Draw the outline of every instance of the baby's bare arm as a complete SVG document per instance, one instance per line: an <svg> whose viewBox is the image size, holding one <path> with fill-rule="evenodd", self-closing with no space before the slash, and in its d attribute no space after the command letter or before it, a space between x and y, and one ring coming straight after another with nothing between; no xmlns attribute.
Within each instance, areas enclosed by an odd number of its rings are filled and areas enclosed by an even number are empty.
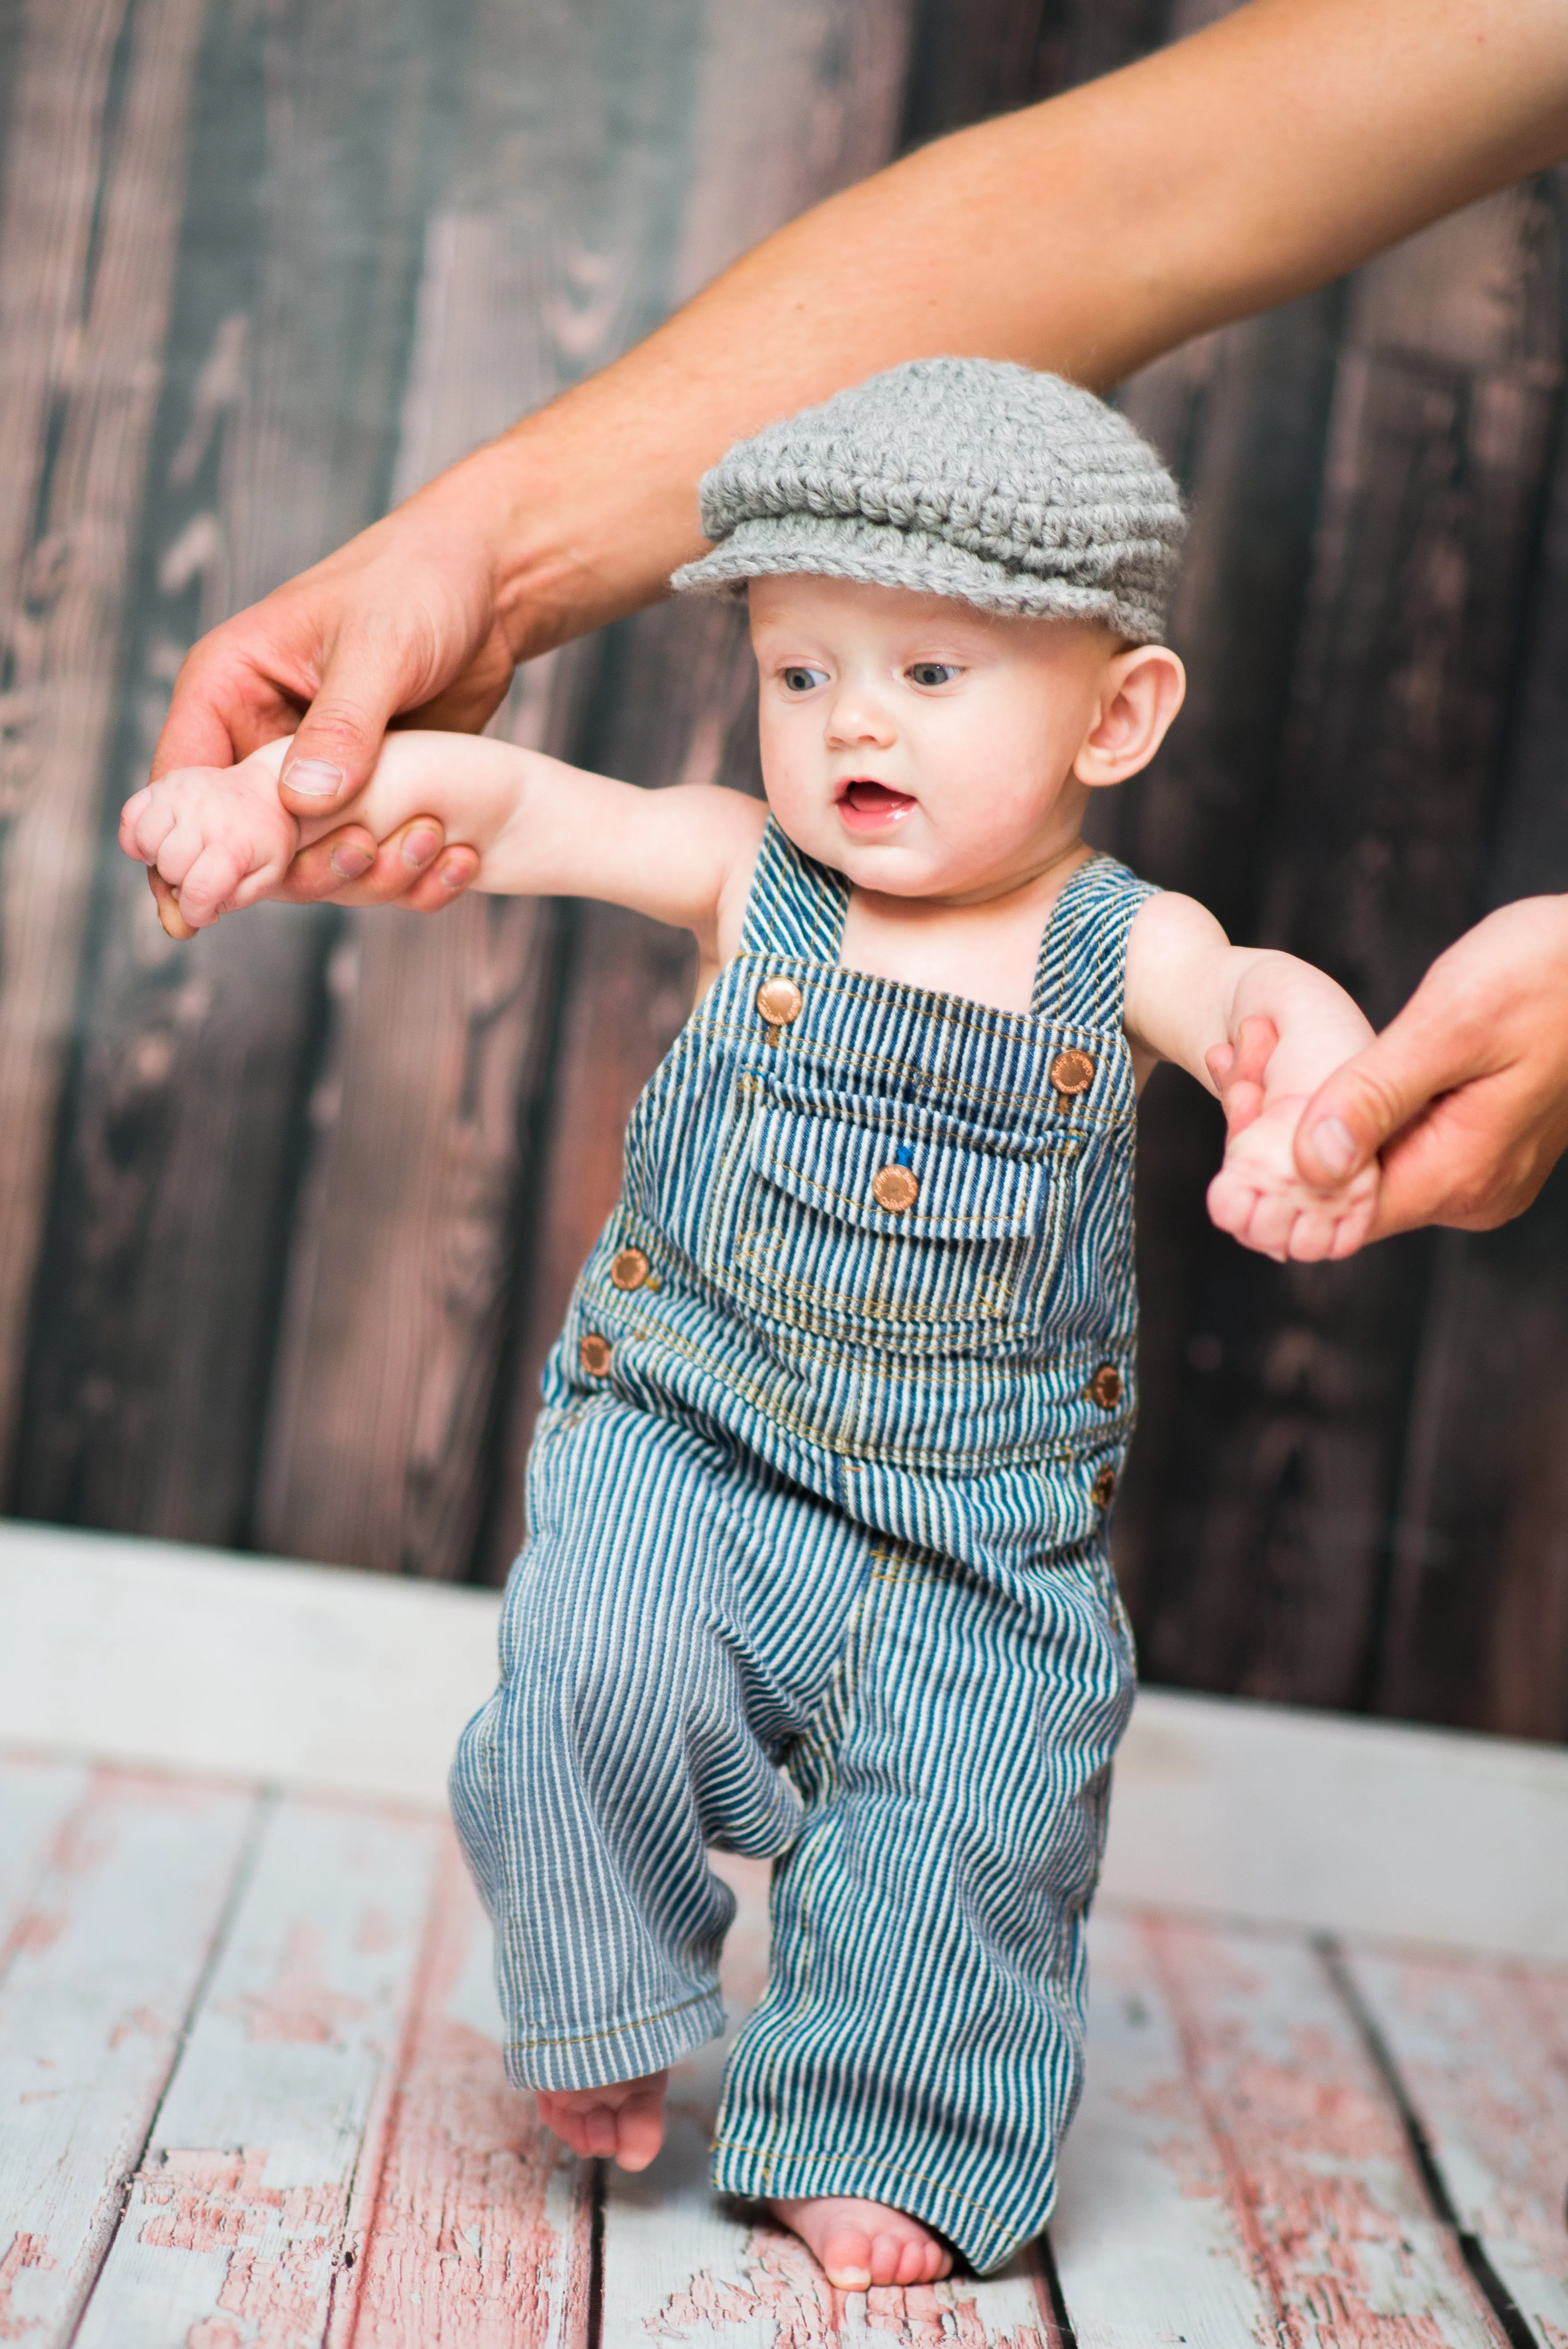
<svg viewBox="0 0 1568 2349"><path fill-rule="evenodd" d="M614 902L694 931L707 953L728 952L767 814L759 803L718 788L691 785L648 792L534 752L482 738L409 730L388 735L371 781L351 807L355 819L383 840L414 814L431 813L480 856L477 887L495 893L583 895ZM344 812L299 822L283 809L275 788L288 743L279 740L234 768L176 770L132 798L122 817L121 844L155 868L176 892L181 915L193 928L273 893L294 852L336 827Z"/></svg>
<svg viewBox="0 0 1568 2349"><path fill-rule="evenodd" d="M381 840L416 812L430 812L442 821L449 837L472 845L480 854L476 887L497 894L582 895L618 904L707 937L728 926L723 916L748 883L768 812L762 803L720 787L688 784L651 792L571 766L544 754L484 738L409 730L387 736L372 781L352 810ZM302 845L343 820L338 810L302 832Z"/></svg>
<svg viewBox="0 0 1568 2349"><path fill-rule="evenodd" d="M1254 1065L1258 1111L1243 1123L1233 1117L1223 1166L1210 1188L1209 1207L1215 1223L1249 1246L1282 1259L1310 1260L1348 1255L1364 1241L1377 1204L1377 1164L1337 1188L1318 1191L1303 1183L1294 1162L1294 1138L1303 1108L1326 1076L1367 1043L1373 1031L1351 998L1326 974L1285 953L1233 947L1212 915L1189 898L1162 895L1140 909L1129 937L1126 998L1126 1029L1134 1050L1175 1061L1217 1094L1220 1077L1243 1045Z"/></svg>

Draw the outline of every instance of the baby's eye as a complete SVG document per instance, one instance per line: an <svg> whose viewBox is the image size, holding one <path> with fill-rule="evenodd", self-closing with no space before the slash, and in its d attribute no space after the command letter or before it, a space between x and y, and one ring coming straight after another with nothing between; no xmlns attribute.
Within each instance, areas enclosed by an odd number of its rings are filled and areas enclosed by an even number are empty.
<svg viewBox="0 0 1568 2349"><path fill-rule="evenodd" d="M784 668L781 675L786 690L792 694L804 694L827 681L827 671L802 665L792 665Z"/></svg>
<svg viewBox="0 0 1568 2349"><path fill-rule="evenodd" d="M950 682L961 673L958 665L930 661L921 661L912 665L906 673L913 683L922 688L938 688Z"/></svg>

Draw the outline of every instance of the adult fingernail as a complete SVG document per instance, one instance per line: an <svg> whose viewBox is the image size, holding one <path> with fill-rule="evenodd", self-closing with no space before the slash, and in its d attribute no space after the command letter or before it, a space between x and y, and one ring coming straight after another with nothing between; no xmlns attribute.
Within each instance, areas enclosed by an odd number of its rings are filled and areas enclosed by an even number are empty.
<svg viewBox="0 0 1568 2349"><path fill-rule="evenodd" d="M330 859L331 867L334 873L345 880L356 879L367 870L374 861L373 853L361 845L343 845L333 850Z"/></svg>
<svg viewBox="0 0 1568 2349"><path fill-rule="evenodd" d="M283 773L282 781L291 790L305 797L332 798L339 792L346 780L346 770L326 761L307 758L294 761Z"/></svg>
<svg viewBox="0 0 1568 2349"><path fill-rule="evenodd" d="M1318 1123L1309 1137L1311 1147L1324 1167L1334 1175L1342 1176L1349 1173L1356 1162L1358 1154L1355 1139L1343 1121L1332 1118Z"/></svg>
<svg viewBox="0 0 1568 2349"><path fill-rule="evenodd" d="M418 869L428 865L441 843L441 834L426 830L412 833L403 842L401 853L403 862L411 868Z"/></svg>
<svg viewBox="0 0 1568 2349"><path fill-rule="evenodd" d="M442 885L449 891L456 891L461 888L467 881L469 869L464 859L451 859L443 864L438 871L438 878Z"/></svg>

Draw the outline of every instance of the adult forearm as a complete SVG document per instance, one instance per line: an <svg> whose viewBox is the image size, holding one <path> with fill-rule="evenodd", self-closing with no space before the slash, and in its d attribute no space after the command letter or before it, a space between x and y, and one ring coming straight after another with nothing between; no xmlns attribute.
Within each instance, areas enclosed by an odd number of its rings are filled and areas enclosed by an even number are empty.
<svg viewBox="0 0 1568 2349"><path fill-rule="evenodd" d="M1560 0L1253 0L1219 24L1105 79L938 142L806 214L748 254L635 350L469 460L484 480L501 626L517 655L531 654L650 600L697 543L693 485L732 439L779 414L903 358L947 350L1016 358L1102 387L1187 336L1322 283L1423 223L1568 151L1568 26Z"/></svg>

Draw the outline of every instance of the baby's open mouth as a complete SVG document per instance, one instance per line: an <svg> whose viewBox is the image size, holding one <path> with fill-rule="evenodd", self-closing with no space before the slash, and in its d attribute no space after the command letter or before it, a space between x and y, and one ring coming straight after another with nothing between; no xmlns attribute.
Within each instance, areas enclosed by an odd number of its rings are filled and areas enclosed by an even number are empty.
<svg viewBox="0 0 1568 2349"><path fill-rule="evenodd" d="M841 806L861 819L890 818L901 815L916 803L913 797L869 779L854 779L843 787L840 794Z"/></svg>

